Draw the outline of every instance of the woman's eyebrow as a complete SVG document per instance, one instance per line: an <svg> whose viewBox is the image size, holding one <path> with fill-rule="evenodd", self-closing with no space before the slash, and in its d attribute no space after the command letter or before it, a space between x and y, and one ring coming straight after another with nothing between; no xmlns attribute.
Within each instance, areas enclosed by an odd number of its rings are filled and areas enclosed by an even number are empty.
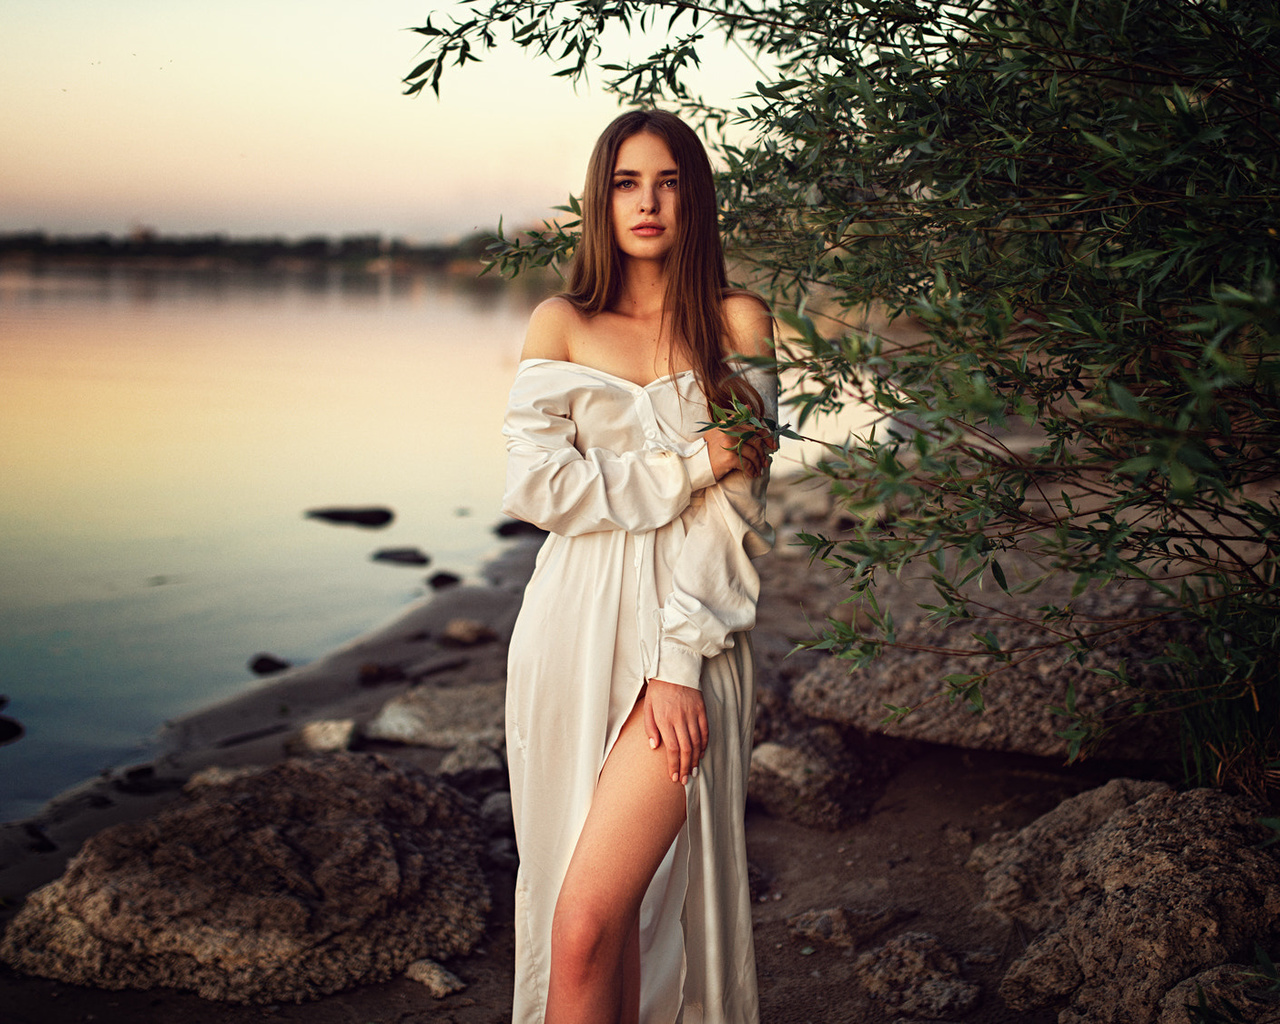
<svg viewBox="0 0 1280 1024"><path fill-rule="evenodd" d="M613 177L620 177L624 176L631 177L638 177L642 175L640 171L625 169L618 169L613 172ZM661 177L678 176L678 170L674 169L664 169L656 173Z"/></svg>

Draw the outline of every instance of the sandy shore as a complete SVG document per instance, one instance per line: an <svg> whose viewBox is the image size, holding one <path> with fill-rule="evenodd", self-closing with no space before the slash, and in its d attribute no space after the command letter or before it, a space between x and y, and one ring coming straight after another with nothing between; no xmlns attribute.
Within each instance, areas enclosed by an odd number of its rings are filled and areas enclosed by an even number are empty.
<svg viewBox="0 0 1280 1024"><path fill-rule="evenodd" d="M972 977L986 993L966 1022L1052 1021L1007 1010L993 990L1002 968L1023 949L1023 937L977 910L979 879L964 867L974 846L996 831L1022 826L1067 797L1101 781L1098 775L1023 756L987 754L876 739L896 771L863 820L836 832L821 831L749 812L748 856L764 877L754 923L764 1022L891 1022L901 1014L870 1003L851 980L856 950L811 944L793 934L787 919L804 911L838 906L887 908L900 924L879 941L906 928L934 933L952 949L972 954ZM411 607L395 621L314 662L270 678L241 696L171 723L163 737L163 752L153 762L102 776L56 798L34 819L0 827L0 925L13 915L26 893L57 876L84 839L110 824L146 816L176 797L184 780L203 767L272 763L289 755L304 722L333 719L369 720L387 700L418 682L444 687L504 679L506 643L535 547L521 541L489 569L490 584L449 588ZM512 940L510 924L512 873L489 868L495 905L483 947L448 966L468 984L466 991L437 1002L409 979L361 988L301 1006L245 1006L211 1003L186 994L167 992L102 992L21 976L0 965L0 1019L17 1024L88 1020L145 1022L282 1020L323 1024L355 1022L489 1022L509 1019ZM794 642L838 600L825 570L784 548L763 561L764 592L755 642L763 676L801 672L807 656L788 658ZM446 622L459 617L483 621L497 639L470 647L450 646L439 639ZM444 752L403 746L388 751L434 769Z"/></svg>

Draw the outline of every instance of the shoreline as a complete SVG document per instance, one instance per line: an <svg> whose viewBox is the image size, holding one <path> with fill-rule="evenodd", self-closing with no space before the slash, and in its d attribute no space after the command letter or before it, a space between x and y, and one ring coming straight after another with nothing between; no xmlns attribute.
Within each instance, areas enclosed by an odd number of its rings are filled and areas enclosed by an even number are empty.
<svg viewBox="0 0 1280 1024"><path fill-rule="evenodd" d="M983 849L995 850L1078 795L1095 800L1107 781L1136 767L1102 763L1064 767L1060 757L909 738L808 720L791 698L822 668L820 651L793 652L812 624L840 611L843 594L828 570L791 543L797 532L831 514L822 494L791 478L775 478L770 517L780 531L776 551L760 561L762 596L753 640L758 668L756 752L791 742L803 777L779 807L762 788L747 806L746 831L762 1024L898 1024L921 1017L978 1024L1055 1024L1059 1005L1014 1009L1003 997L1005 978L1026 955L1031 932L1015 917L995 911ZM0 828L0 928L17 912L20 896L55 878L82 840L110 825L144 818L181 797L188 776L215 767L226 773L318 749L299 747L306 722L352 725L356 734L394 698L412 689L441 715L414 745L365 738L343 748L376 753L436 775L474 799L505 796L493 728L501 713L507 641L538 544L524 537L511 540L482 571L483 583L459 585L424 597L379 627L311 662L263 680L248 692L176 719L161 737L162 751L149 762L92 779L52 800L37 817ZM478 946L439 964L465 987L438 998L407 975L359 984L306 1002L220 1003L174 988L106 990L26 975L0 963L0 996L14 1024L51 1024L92 1019L102 1024L166 1024L179 1019L211 1024L349 1024L354 1020L398 1021L402 1024L488 1024L509 1019L513 983L515 850L505 825L490 816L489 845L479 859L493 901ZM843 752L833 766L852 802L836 815L806 780L828 740L838 740ZM90 899L113 898L117 875L97 878ZM485 627L477 633L449 631L457 620ZM126 873L117 880L123 894L139 884Z"/></svg>
<svg viewBox="0 0 1280 1024"><path fill-rule="evenodd" d="M497 555L480 567L481 582L462 582L420 597L387 620L311 661L251 682L248 690L169 721L150 740L151 757L140 762L102 770L52 797L34 815L0 824L0 930L16 912L27 894L58 877L85 840L108 826L145 818L179 797L187 780L199 771L271 765L304 751L301 727L315 721L369 722L387 701L426 681L442 687L504 678L506 644L539 541L527 537L505 540ZM462 647L442 638L447 624L454 619L475 620L492 631L491 642ZM446 752L424 747L397 751L433 770Z"/></svg>

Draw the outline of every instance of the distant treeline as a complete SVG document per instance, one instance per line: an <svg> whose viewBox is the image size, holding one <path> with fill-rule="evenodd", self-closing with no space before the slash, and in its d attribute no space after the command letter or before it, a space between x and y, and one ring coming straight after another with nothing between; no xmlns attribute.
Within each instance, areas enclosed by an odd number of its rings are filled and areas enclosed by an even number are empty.
<svg viewBox="0 0 1280 1024"><path fill-rule="evenodd" d="M220 234L167 237L141 230L126 237L98 234L82 236L59 236L38 232L0 234L0 262L183 264L261 269L335 264L353 268L446 269L459 265L478 266L481 257L494 235L479 232L456 242L419 245L378 235L355 235L338 238L315 236L292 240L279 237L235 238Z"/></svg>

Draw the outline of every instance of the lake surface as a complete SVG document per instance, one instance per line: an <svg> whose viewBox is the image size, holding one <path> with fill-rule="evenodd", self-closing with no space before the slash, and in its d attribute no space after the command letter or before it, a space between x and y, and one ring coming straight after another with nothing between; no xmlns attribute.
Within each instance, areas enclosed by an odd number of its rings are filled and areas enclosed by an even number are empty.
<svg viewBox="0 0 1280 1024"><path fill-rule="evenodd" d="M27 735L0 748L0 821L31 815L50 797L98 771L147 757L162 722L251 686L248 659L264 650L294 662L309 661L391 617L427 590L424 579L438 568L471 575L494 549L503 471L501 415L533 297L523 290L444 277L250 275L2 270L0 274L0 689ZM375 532L304 519L306 509L334 505L386 505L397 512L393 525ZM433 558L426 570L372 562L375 549L417 546Z"/></svg>

